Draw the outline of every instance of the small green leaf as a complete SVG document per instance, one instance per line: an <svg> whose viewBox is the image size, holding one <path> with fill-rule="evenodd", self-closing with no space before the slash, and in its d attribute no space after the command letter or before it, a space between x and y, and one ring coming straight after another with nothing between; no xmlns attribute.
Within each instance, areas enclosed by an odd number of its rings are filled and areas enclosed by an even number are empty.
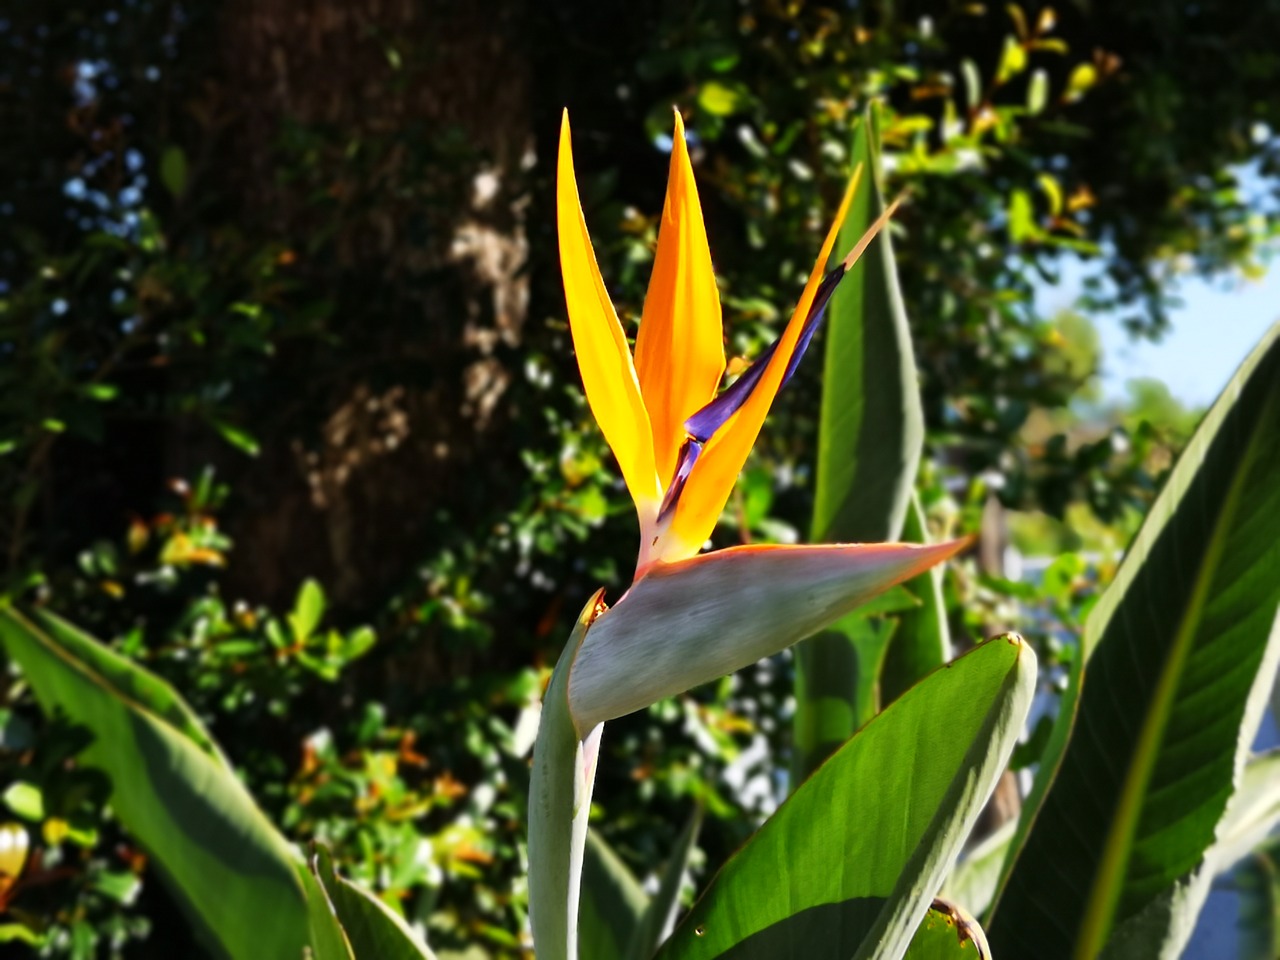
<svg viewBox="0 0 1280 960"><path fill-rule="evenodd" d="M708 113L717 116L727 116L736 112L744 106L747 98L744 92L736 87L715 80L704 83L698 93L697 101L700 107Z"/></svg>
<svg viewBox="0 0 1280 960"><path fill-rule="evenodd" d="M39 787L33 784L21 781L16 781L5 790L2 798L11 811L18 816L29 821L38 823L45 818L45 812L43 794Z"/></svg>
<svg viewBox="0 0 1280 960"><path fill-rule="evenodd" d="M1092 88L1097 81L1097 72L1095 67L1088 63L1083 63L1076 66L1070 75L1064 97L1067 102L1074 102L1080 100L1088 90Z"/></svg>
<svg viewBox="0 0 1280 960"><path fill-rule="evenodd" d="M260 446L257 440L248 432L223 421L214 418L211 422L220 435L228 442L253 458L260 453Z"/></svg>
<svg viewBox="0 0 1280 960"><path fill-rule="evenodd" d="M42 946L46 939L22 923L5 923L0 925L0 943L13 942L23 942L33 946Z"/></svg>
<svg viewBox="0 0 1280 960"><path fill-rule="evenodd" d="M982 927L966 907L938 899L932 905L917 929L903 960L992 960Z"/></svg>
<svg viewBox="0 0 1280 960"><path fill-rule="evenodd" d="M1008 212L1010 240L1015 243L1021 243L1033 238L1037 233L1030 196L1024 189L1014 189L1011 194Z"/></svg>
<svg viewBox="0 0 1280 960"><path fill-rule="evenodd" d="M1052 174L1042 173L1037 176L1037 182L1049 202L1051 215L1056 217L1061 214L1063 207L1063 198L1061 188L1057 180Z"/></svg>
<svg viewBox="0 0 1280 960"><path fill-rule="evenodd" d="M160 166L161 181L175 199L180 198L186 190L187 180L187 162L185 154L181 148L175 145L170 145L164 149L161 157Z"/></svg>
<svg viewBox="0 0 1280 960"><path fill-rule="evenodd" d="M376 632L368 626L363 626L352 632L346 639L343 649L343 657L349 661L354 660L362 656L376 644Z"/></svg>
<svg viewBox="0 0 1280 960"><path fill-rule="evenodd" d="M976 110L983 98L983 91L981 77L978 67L972 59L964 58L961 62L961 68L965 89L967 106L971 110Z"/></svg>
<svg viewBox="0 0 1280 960"><path fill-rule="evenodd" d="M96 875L92 885L94 890L123 905L130 905L136 898L142 886L140 878L131 871L105 871Z"/></svg>
<svg viewBox="0 0 1280 960"><path fill-rule="evenodd" d="M295 640L300 643L304 642L312 635L322 619L325 608L325 599L322 587L313 579L307 579L302 585L297 596L293 612L288 617Z"/></svg>
<svg viewBox="0 0 1280 960"><path fill-rule="evenodd" d="M1039 114L1045 107L1048 96L1048 75L1044 69L1036 69L1030 79L1027 92L1027 110L1032 115Z"/></svg>
<svg viewBox="0 0 1280 960"><path fill-rule="evenodd" d="M1007 37L1005 43L996 76L997 85L1004 84L1023 71L1027 64L1027 53L1023 45L1013 37Z"/></svg>
<svg viewBox="0 0 1280 960"><path fill-rule="evenodd" d="M112 384L98 383L86 385L83 389L84 394L91 399L101 402L107 402L115 399L119 394L119 388Z"/></svg>

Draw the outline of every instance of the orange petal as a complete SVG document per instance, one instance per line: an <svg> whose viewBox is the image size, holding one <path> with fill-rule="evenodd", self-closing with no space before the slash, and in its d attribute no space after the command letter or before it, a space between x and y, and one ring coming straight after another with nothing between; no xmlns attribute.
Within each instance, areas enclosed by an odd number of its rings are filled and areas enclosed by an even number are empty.
<svg viewBox="0 0 1280 960"><path fill-rule="evenodd" d="M784 376L788 362L795 348L811 304L824 275L831 252L860 178L860 167L851 179L798 304L778 346L758 385L737 413L719 430L703 452L681 496L659 554L663 560L669 561L693 555L711 534L758 434Z"/></svg>
<svg viewBox="0 0 1280 960"><path fill-rule="evenodd" d="M970 541L962 540L922 545L896 543L804 546L745 546L721 550L669 564L658 563L629 589L618 603L591 621L571 668L568 686L569 707L577 730L583 731L744 667L814 633L895 584L903 582L955 554Z"/></svg>
<svg viewBox="0 0 1280 960"><path fill-rule="evenodd" d="M616 457L643 523L655 510L662 493L656 474L651 429L627 340L605 288L589 238L574 175L568 114L566 110L562 122L557 175L557 217L562 277L577 360L589 406Z"/></svg>
<svg viewBox="0 0 1280 960"><path fill-rule="evenodd" d="M653 433L656 469L664 488L672 479L680 447L686 436L684 420L712 398L719 386L725 366L720 303L697 190L687 150L681 116L677 110L668 182L655 259L636 345L635 362Z"/></svg>

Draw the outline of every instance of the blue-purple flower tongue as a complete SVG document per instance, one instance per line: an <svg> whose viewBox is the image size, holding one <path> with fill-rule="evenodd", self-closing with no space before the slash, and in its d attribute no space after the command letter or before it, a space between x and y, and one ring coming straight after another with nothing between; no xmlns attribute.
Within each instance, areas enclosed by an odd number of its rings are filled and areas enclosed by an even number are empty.
<svg viewBox="0 0 1280 960"><path fill-rule="evenodd" d="M690 436L680 450L676 470L668 487L659 514L659 522L667 517L675 506L705 444L741 407L754 390L778 347L781 335L727 388L684 422ZM840 264L828 272L818 287L794 350L790 358L779 389L791 379L822 320L831 297L847 270L846 264Z"/></svg>
<svg viewBox="0 0 1280 960"><path fill-rule="evenodd" d="M737 380L684 422L692 439L704 444L740 409L757 385L780 342L780 336L765 350ZM823 317L831 296L848 269L842 263L828 272L819 286L780 385L784 387L793 375Z"/></svg>

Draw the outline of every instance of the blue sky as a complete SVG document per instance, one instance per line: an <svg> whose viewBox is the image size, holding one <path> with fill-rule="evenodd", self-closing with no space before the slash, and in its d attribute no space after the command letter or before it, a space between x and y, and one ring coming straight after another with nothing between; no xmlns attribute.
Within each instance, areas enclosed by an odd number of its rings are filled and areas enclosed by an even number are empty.
<svg viewBox="0 0 1280 960"><path fill-rule="evenodd" d="M1191 277L1181 280L1176 292L1184 304L1171 312L1171 328L1158 343L1132 339L1115 317L1103 317L1096 320L1103 347L1103 388L1107 398L1124 398L1126 380L1137 377L1150 377L1166 382L1174 396L1191 406L1209 405L1247 354L1271 325L1280 319L1280 263L1274 263L1260 281L1238 279L1209 281ZM1073 264L1065 264L1060 285L1041 287L1036 296L1041 307L1048 311L1070 307L1082 291L1083 268Z"/></svg>

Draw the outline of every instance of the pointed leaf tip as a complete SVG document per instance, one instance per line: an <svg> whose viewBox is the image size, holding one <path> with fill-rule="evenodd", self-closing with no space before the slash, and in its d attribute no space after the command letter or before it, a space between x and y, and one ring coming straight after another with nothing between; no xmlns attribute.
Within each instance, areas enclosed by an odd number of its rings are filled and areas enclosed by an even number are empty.
<svg viewBox="0 0 1280 960"><path fill-rule="evenodd" d="M581 731L730 673L809 636L887 588L912 577L959 552L968 540L935 544L876 544L734 547L670 564L658 563L629 590L616 605L600 615L587 631L569 677L568 702L577 728Z"/></svg>

